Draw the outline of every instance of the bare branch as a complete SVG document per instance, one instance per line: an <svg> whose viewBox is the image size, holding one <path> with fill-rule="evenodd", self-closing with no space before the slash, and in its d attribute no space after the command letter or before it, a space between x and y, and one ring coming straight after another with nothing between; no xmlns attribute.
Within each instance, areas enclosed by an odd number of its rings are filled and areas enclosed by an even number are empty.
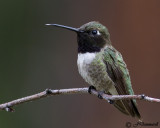
<svg viewBox="0 0 160 128"><path fill-rule="evenodd" d="M56 90L46 89L46 90L36 94L29 96L28 96L11 101L3 104L0 104L0 110L5 110L11 112L15 110L11 108L19 104L36 100L50 96L57 95L74 94L88 94L88 87L84 87L86 88L78 88L64 89L60 89ZM149 97L144 95L145 94L139 95L108 95L104 93L101 94L103 99L107 101L121 100L124 99L122 100L129 99L135 99L148 101L153 102L160 102L160 99L154 98ZM98 96L98 91L92 89L91 91L91 95L92 93L93 95Z"/></svg>

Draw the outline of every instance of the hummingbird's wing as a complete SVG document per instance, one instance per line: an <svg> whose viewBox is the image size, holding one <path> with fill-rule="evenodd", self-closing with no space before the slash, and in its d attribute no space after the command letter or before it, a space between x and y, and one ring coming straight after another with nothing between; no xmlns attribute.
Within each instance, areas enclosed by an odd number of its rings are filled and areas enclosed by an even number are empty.
<svg viewBox="0 0 160 128"><path fill-rule="evenodd" d="M117 50L112 47L107 47L104 51L103 59L106 66L106 69L109 76L114 83L114 85L118 94L121 95L133 95L134 93L131 84L130 76L125 63L121 55ZM128 115L130 115L134 117L138 117L140 119L141 117L136 106L136 101L134 100L117 100L119 101L115 101L115 107L119 109L122 112ZM109 92L110 94L112 93L110 92ZM114 95L113 93L112 95Z"/></svg>

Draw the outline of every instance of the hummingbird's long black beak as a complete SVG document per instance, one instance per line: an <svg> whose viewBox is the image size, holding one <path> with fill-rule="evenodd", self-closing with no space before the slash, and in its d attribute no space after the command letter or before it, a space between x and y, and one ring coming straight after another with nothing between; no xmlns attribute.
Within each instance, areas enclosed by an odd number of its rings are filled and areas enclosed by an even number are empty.
<svg viewBox="0 0 160 128"><path fill-rule="evenodd" d="M56 24L46 24L44 25L50 26L54 26L63 28L73 31L80 33L78 32L84 32L78 29L80 28L75 28L67 26Z"/></svg>

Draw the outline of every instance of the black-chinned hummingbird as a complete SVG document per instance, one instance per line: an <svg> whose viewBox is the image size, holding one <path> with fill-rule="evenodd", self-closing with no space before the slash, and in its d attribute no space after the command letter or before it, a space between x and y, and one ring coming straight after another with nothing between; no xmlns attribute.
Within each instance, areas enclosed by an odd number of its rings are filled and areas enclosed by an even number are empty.
<svg viewBox="0 0 160 128"><path fill-rule="evenodd" d="M78 58L77 63L79 72L83 79L98 91L103 92L110 95L133 95L134 93L132 87L129 73L126 65L123 59L121 54L113 47L110 39L110 35L108 29L103 25L98 22L93 21L83 25L79 28L75 28L57 24L45 24L63 28L68 29L77 33L78 51ZM141 117L141 116L137 108L136 100L130 99L132 100L118 100L113 102L113 105L123 113L127 115L129 115L133 117L137 117L140 121Z"/></svg>

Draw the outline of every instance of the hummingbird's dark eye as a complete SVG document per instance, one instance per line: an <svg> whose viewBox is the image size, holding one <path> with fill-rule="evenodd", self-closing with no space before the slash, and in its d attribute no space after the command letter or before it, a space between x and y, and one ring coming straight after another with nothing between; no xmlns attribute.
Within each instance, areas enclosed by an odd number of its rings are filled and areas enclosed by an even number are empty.
<svg viewBox="0 0 160 128"><path fill-rule="evenodd" d="M92 35L98 35L98 36L102 34L97 30L93 30L91 31Z"/></svg>
<svg viewBox="0 0 160 128"><path fill-rule="evenodd" d="M97 30L92 30L92 34L95 35L97 34Z"/></svg>

